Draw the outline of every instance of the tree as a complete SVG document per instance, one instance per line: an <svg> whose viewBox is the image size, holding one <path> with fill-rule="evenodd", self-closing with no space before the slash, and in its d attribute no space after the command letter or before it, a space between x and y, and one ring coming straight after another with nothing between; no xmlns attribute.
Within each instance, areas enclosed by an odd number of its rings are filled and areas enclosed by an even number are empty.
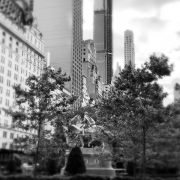
<svg viewBox="0 0 180 180"><path fill-rule="evenodd" d="M120 74L120 76L116 78L115 85L114 89L109 93L109 98L103 99L99 105L99 119L98 123L104 127L106 131L112 132L107 135L106 141L113 146L114 143L115 147L113 148L120 148L123 153L123 157L127 156L127 158L134 158L135 163L139 157L141 157L143 176L143 180L145 177L146 161L147 155L147 151L153 142L153 133L156 128L156 124L162 121L164 108L163 107L163 100L168 94L163 92L163 88L159 85L157 81L165 76L169 76L173 70L173 66L168 64L168 59L165 55L161 55L161 57L158 57L154 54L150 56L150 61L145 63L141 68L135 68L130 65L125 67Z"/></svg>
<svg viewBox="0 0 180 180"><path fill-rule="evenodd" d="M34 75L29 76L26 81L26 85L28 88L28 90L24 90L21 85L17 85L13 86L16 96L15 101L18 108L15 110L11 108L5 111L12 116L13 122L20 128L27 130L34 129L37 133L36 149L35 168L36 172L36 165L38 161L39 148L41 143L41 138L44 127L47 123L53 124L54 121L67 109L69 105L73 103L76 97L66 97L63 90L65 83L70 81L70 77L67 77L66 74L62 74L61 67L56 71L49 67L45 67L42 74L38 77Z"/></svg>
<svg viewBox="0 0 180 180"><path fill-rule="evenodd" d="M178 100L173 103L169 105L165 108L165 112L164 114L165 116L164 121L157 126L158 130L157 134L156 132L156 137L154 145L152 150L154 155L153 164L156 165L156 169L158 169L162 174L169 173L177 173L177 170L179 170L180 154L180 148L179 144L180 134L180 100Z"/></svg>

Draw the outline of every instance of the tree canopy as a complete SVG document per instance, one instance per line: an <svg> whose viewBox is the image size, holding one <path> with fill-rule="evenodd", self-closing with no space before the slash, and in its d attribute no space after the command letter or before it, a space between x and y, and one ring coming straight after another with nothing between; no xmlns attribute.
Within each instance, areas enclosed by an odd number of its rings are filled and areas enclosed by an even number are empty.
<svg viewBox="0 0 180 180"><path fill-rule="evenodd" d="M29 130L34 129L37 133L36 132L37 137L36 146L36 161L37 161L39 149L40 142L42 138L43 133L47 124L52 125L58 120L58 117L62 115L73 103L76 98L75 96L67 96L63 91L65 84L70 81L70 77L67 77L65 73L63 75L61 68L56 71L49 67L45 67L41 75L39 76L32 75L28 77L26 81L26 85L27 89L20 86L22 85L17 85L13 86L15 93L16 97L15 98L15 102L17 106L16 108L4 109L6 112L12 116L13 122L16 126L25 130Z"/></svg>
<svg viewBox="0 0 180 180"><path fill-rule="evenodd" d="M161 57L158 57L154 54L150 56L150 61L144 63L141 68L135 68L130 65L125 67L120 73L118 78L116 76L115 86L109 94L109 98L103 99L99 105L99 114L98 124L103 126L105 130L110 132L108 135L104 136L106 141L111 145L112 151L116 154L118 153L125 158L131 159L138 160L143 163L143 172L145 172L145 165L147 157L147 150L151 145L153 141L153 133L156 132L156 124L162 122L164 117L163 115L164 109L163 104L163 100L167 95L167 93L163 92L163 88L158 84L158 80L170 75L173 69L173 65L169 65L168 59L165 55L161 55Z"/></svg>

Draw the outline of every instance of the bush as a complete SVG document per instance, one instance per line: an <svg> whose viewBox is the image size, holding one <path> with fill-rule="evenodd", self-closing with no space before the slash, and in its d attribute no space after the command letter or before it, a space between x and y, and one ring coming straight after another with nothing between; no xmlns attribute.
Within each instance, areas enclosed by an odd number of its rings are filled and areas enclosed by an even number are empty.
<svg viewBox="0 0 180 180"><path fill-rule="evenodd" d="M49 175L53 175L57 173L59 173L58 170L57 164L58 166L57 160L52 159L48 159L47 163L46 164L46 170Z"/></svg>
<svg viewBox="0 0 180 180"><path fill-rule="evenodd" d="M71 175L82 174L86 172L86 169L82 153L80 148L78 147L74 147L71 151L69 155L65 170L65 174L67 175Z"/></svg>
<svg viewBox="0 0 180 180"><path fill-rule="evenodd" d="M131 161L130 160L127 164L126 170L128 174L128 175L133 176L134 174L134 162Z"/></svg>
<svg viewBox="0 0 180 180"><path fill-rule="evenodd" d="M37 179L36 180L110 180L110 178L108 177L95 176L85 175L77 175L70 177L71 176L67 177L60 177L60 175L55 175L57 176L43 176L39 177L41 176L37 177ZM18 175L14 176L0 176L0 180L34 180L36 179L34 177L30 176L21 175Z"/></svg>

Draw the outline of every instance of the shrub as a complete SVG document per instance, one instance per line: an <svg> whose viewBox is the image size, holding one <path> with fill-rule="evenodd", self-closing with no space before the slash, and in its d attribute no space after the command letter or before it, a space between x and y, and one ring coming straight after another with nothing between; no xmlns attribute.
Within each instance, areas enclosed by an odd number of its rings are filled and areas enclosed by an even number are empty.
<svg viewBox="0 0 180 180"><path fill-rule="evenodd" d="M65 170L65 175L71 175L82 174L86 172L86 169L82 153L79 147L74 147L71 151L69 155Z"/></svg>
<svg viewBox="0 0 180 180"><path fill-rule="evenodd" d="M134 162L131 161L130 160L127 164L126 170L128 174L128 175L133 176L134 174Z"/></svg>
<svg viewBox="0 0 180 180"><path fill-rule="evenodd" d="M48 159L47 163L46 164L46 168L47 168L46 170L50 176L51 175L58 173L57 160L52 159Z"/></svg>

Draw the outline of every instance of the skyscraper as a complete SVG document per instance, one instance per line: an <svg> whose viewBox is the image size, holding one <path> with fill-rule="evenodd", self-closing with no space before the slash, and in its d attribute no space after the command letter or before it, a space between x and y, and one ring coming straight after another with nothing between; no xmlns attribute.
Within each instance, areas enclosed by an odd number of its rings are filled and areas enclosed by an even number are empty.
<svg viewBox="0 0 180 180"><path fill-rule="evenodd" d="M2 11L0 13L0 72L0 148L13 148L13 139L15 138L29 136L33 134L36 134L36 130L32 129L26 131L20 128L15 124L13 122L11 117L1 109L7 109L11 106L13 110L16 109L15 98L15 92L11 85L21 84L21 87L26 90L29 90L25 83L27 78L31 75L39 76L43 70L43 68L46 64L44 49L44 44L42 36L40 31L38 29L35 21L30 28L30 26L23 26L28 24L23 22L23 15L21 7L13 0L6 0L0 2L0 6ZM13 11L10 10L13 9Z"/></svg>
<svg viewBox="0 0 180 180"><path fill-rule="evenodd" d="M45 43L46 44L45 49L46 51L50 52L51 56L51 65L56 69L61 67L64 73L65 71L67 75L71 76L71 82L66 85L66 88L70 90L70 92L80 96L82 88L82 39L83 35L82 28L82 21L83 17L82 6L82 0L35 0L34 13L38 19L38 23L39 27L43 34Z"/></svg>
<svg viewBox="0 0 180 180"><path fill-rule="evenodd" d="M113 53L112 38L112 0L95 0L94 3L94 23L93 38L95 43L96 51L97 54L96 55L97 63L99 71L99 75L103 78L102 79L105 84L110 84L111 82L112 77L113 73L112 64L113 66L113 56L112 51Z"/></svg>
<svg viewBox="0 0 180 180"><path fill-rule="evenodd" d="M125 65L129 65L131 62L131 64L134 68L135 64L135 57L134 42L134 35L132 31L130 30L126 30L124 33L124 53Z"/></svg>
<svg viewBox="0 0 180 180"><path fill-rule="evenodd" d="M179 100L180 98L180 91L178 89L178 84L176 83L174 87L174 101Z"/></svg>
<svg viewBox="0 0 180 180"><path fill-rule="evenodd" d="M117 63L116 70L115 70L112 78L112 82L111 82L113 86L115 81L116 81L116 77L119 77L119 73L121 73L121 67L120 67L118 62Z"/></svg>

